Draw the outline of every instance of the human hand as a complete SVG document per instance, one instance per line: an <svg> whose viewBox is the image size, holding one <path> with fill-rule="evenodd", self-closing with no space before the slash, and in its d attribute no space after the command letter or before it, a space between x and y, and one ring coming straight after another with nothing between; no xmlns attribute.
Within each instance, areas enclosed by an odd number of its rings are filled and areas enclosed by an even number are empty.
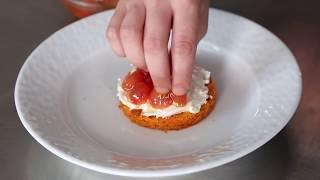
<svg viewBox="0 0 320 180"><path fill-rule="evenodd" d="M209 4L208 0L119 0L119 1L107 30L107 36L115 53L122 57L126 56L131 63L139 68L149 71L155 88L158 93L167 93L172 89L173 93L177 95L184 95L187 91L191 84L192 73L195 57L197 45L200 40L205 34L207 30ZM168 42L171 29L172 31L171 58L169 57Z"/></svg>

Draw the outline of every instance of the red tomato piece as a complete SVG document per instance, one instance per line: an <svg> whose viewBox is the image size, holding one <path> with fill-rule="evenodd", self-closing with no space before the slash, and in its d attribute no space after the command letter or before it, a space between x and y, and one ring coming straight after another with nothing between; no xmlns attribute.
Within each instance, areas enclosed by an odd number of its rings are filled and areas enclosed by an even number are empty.
<svg viewBox="0 0 320 180"><path fill-rule="evenodd" d="M147 77L144 81L147 85L151 87L152 90L153 88L153 83L149 73L148 73Z"/></svg>
<svg viewBox="0 0 320 180"><path fill-rule="evenodd" d="M127 96L131 103L138 105L145 103L147 101L151 91L152 91L152 87L151 87L147 84L144 82L137 82L130 91L130 92L127 93Z"/></svg>
<svg viewBox="0 0 320 180"><path fill-rule="evenodd" d="M172 92L171 91L170 95L173 101L176 105L182 107L180 106L185 106L187 103L187 97L186 93L185 95L178 96L176 95Z"/></svg>
<svg viewBox="0 0 320 180"><path fill-rule="evenodd" d="M138 69L137 70L131 73L128 73L124 79L122 83L122 88L127 92L131 91L134 87L136 83L145 81L148 77L150 77L149 73L146 72L142 70Z"/></svg>
<svg viewBox="0 0 320 180"><path fill-rule="evenodd" d="M158 109L162 109L167 107L171 105L173 102L173 101L170 96L170 93L164 94L157 93L154 89L153 90L150 95L148 100L151 106Z"/></svg>

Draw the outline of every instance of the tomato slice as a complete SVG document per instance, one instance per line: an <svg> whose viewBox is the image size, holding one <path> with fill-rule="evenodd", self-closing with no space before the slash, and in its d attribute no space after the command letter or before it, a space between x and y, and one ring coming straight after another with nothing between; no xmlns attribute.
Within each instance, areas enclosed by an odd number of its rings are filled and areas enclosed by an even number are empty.
<svg viewBox="0 0 320 180"><path fill-rule="evenodd" d="M147 102L149 96L152 90L152 86L151 88L147 83L143 82L137 82L130 91L130 92L127 93L127 96L130 102L134 104L139 105Z"/></svg>
<svg viewBox="0 0 320 180"><path fill-rule="evenodd" d="M173 101L170 96L170 93L165 94L161 94L156 92L155 89L153 89L149 97L148 101L152 107L159 109L161 109L165 108L169 106L173 103Z"/></svg>
<svg viewBox="0 0 320 180"><path fill-rule="evenodd" d="M175 95L172 91L170 94L170 98L171 97L173 101L176 105L181 107L186 105L187 103L187 96L186 94L184 95L179 96Z"/></svg>
<svg viewBox="0 0 320 180"><path fill-rule="evenodd" d="M124 89L125 93L128 98L130 102L137 105L145 103L147 100L151 91L152 91L153 87L152 81L150 76L149 73L139 69L137 69L133 72L131 72L127 74L122 83L122 88Z"/></svg>
<svg viewBox="0 0 320 180"><path fill-rule="evenodd" d="M136 69L133 73L129 72L124 79L122 83L122 88L127 92L131 91L134 87L137 82L141 82L145 81L150 77L149 73L146 72L142 70L138 69Z"/></svg>

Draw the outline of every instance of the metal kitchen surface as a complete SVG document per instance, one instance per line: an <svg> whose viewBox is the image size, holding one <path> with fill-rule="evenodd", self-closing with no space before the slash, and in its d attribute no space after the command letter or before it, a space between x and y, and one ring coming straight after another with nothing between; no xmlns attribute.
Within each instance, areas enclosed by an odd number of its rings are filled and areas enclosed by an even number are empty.
<svg viewBox="0 0 320 180"><path fill-rule="evenodd" d="M285 129L269 142L254 152L240 159L217 168L185 176L170 177L161 179L218 179L231 180L236 179L240 180L257 179L302 179L307 180L320 179L320 85L319 81L320 75L320 38L320 10L319 12L320 2L315 0L300 1L287 0L278 1L270 0L244 0L240 1L228 0L211 2L211 6L233 12L257 22L276 34L292 51L296 57L302 71L303 83L303 93L300 105L296 113ZM92 180L105 179L139 179L137 178L127 178L98 173L78 166L63 160L49 152L32 138L22 125L16 112L13 95L15 82L18 72L26 58L35 47L49 35L73 21L72 17L64 8L61 2L57 0L29 1L13 1L2 2L0 9L0 21L1 25L0 32L0 51L1 55L0 68L0 179L8 179L12 180L21 179L40 180L49 179L88 179Z"/></svg>

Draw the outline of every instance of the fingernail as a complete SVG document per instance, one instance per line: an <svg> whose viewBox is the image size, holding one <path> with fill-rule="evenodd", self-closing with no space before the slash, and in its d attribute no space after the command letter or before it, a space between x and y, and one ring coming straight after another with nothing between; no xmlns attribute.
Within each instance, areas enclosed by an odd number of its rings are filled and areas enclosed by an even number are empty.
<svg viewBox="0 0 320 180"><path fill-rule="evenodd" d="M174 87L172 91L173 91L174 94L179 96L183 95L187 93L187 90L185 88L181 87Z"/></svg>
<svg viewBox="0 0 320 180"><path fill-rule="evenodd" d="M170 90L171 89L160 87L155 87L156 91L161 94L165 94L169 92Z"/></svg>

